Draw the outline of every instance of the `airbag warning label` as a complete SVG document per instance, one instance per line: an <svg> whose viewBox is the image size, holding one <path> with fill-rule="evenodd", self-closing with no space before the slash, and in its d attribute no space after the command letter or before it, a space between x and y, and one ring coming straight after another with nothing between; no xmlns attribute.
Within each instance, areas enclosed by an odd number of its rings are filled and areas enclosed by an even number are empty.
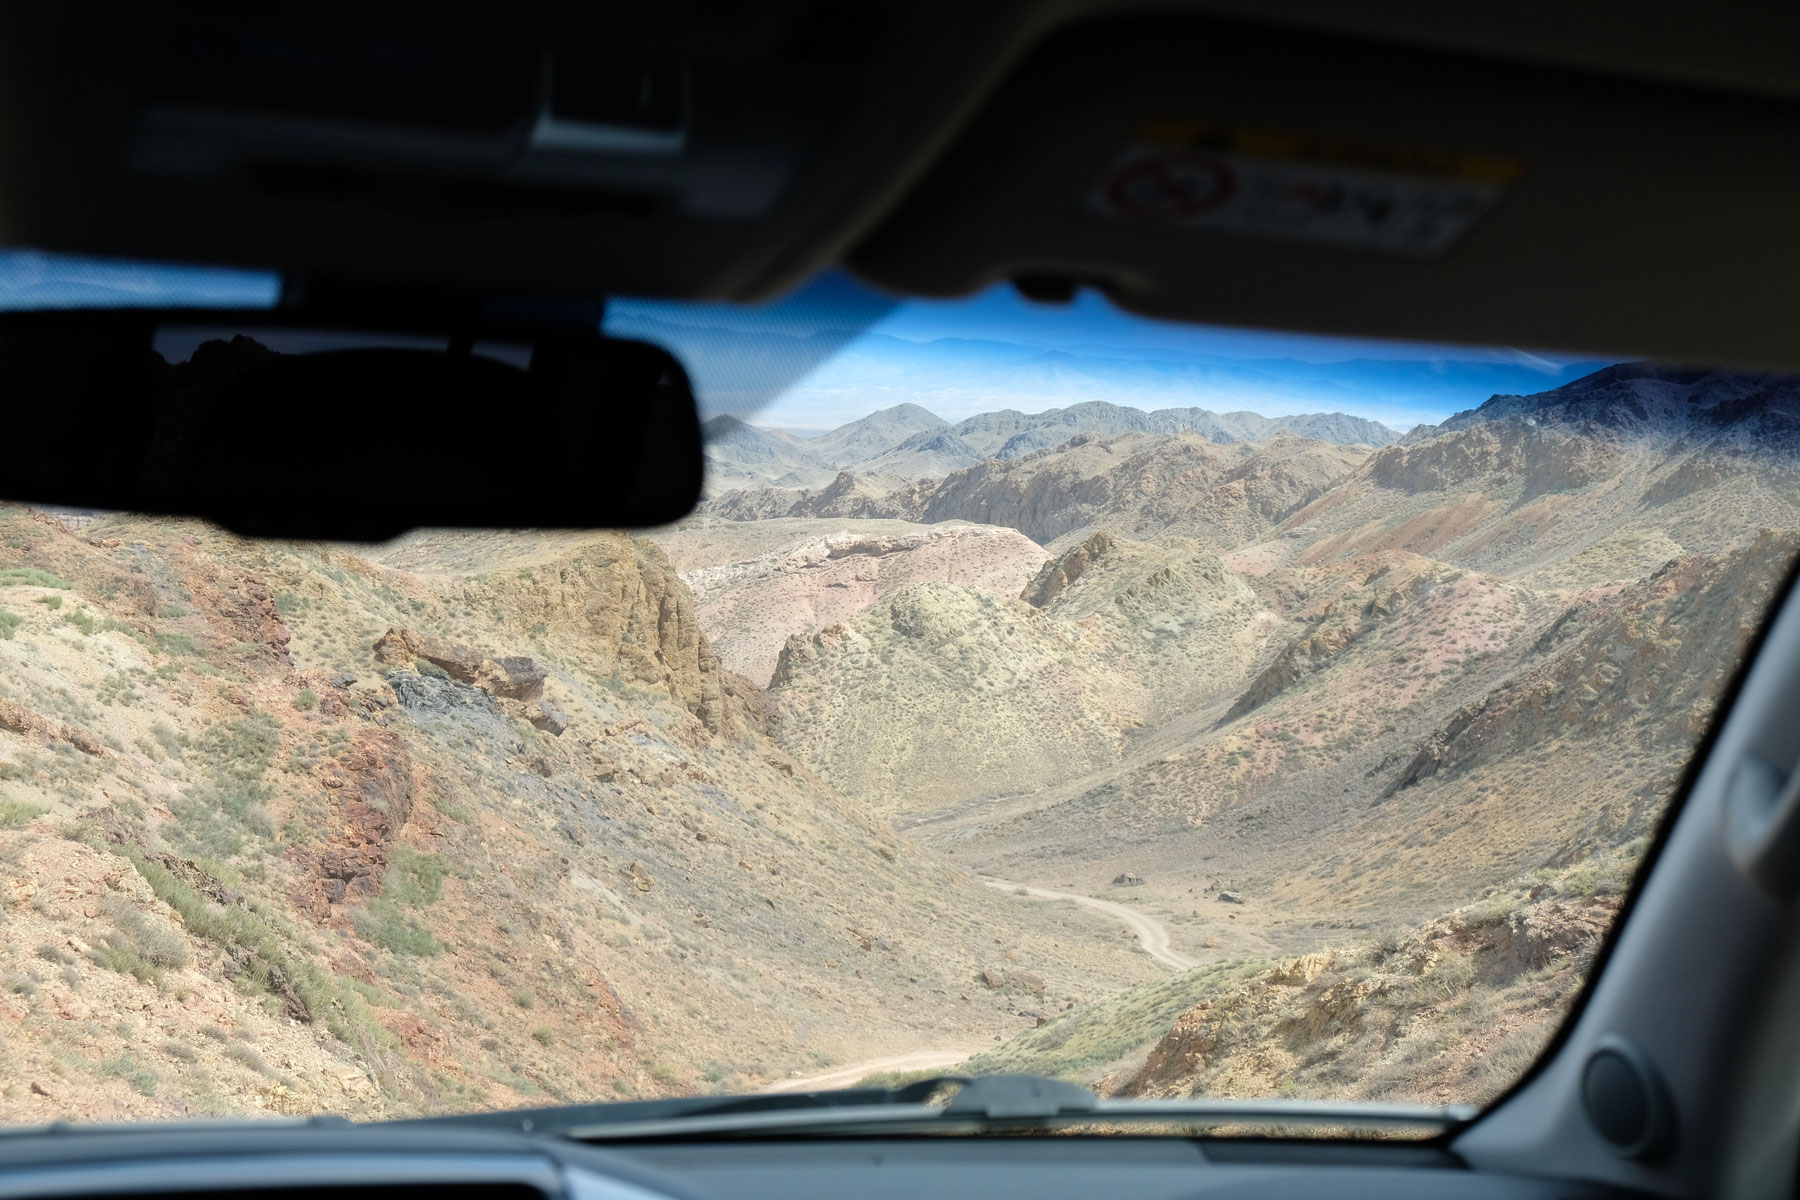
<svg viewBox="0 0 1800 1200"><path fill-rule="evenodd" d="M1465 234L1490 210L1519 171L1516 163L1496 158L1411 151L1352 142L1188 122L1155 121L1108 167L1089 196L1089 208L1105 217L1139 226L1303 241L1417 256L1438 255Z"/></svg>

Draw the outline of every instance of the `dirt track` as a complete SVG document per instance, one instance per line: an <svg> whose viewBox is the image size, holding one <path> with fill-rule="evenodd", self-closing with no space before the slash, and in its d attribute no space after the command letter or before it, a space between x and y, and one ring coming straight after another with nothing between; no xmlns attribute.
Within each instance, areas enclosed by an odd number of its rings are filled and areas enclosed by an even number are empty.
<svg viewBox="0 0 1800 1200"><path fill-rule="evenodd" d="M1034 887L997 879L983 879L988 886L1015 893L1022 890L1031 898L1049 900L1068 900L1105 912L1122 920L1135 933L1146 954L1174 970L1185 970L1198 965L1195 960L1173 949L1169 932L1159 921L1129 906L1088 896Z"/></svg>
<svg viewBox="0 0 1800 1200"><path fill-rule="evenodd" d="M1022 889L1030 898L1044 900L1068 900L1104 912L1121 920L1132 930L1148 955L1174 970L1185 970L1196 965L1196 961L1172 948L1169 932L1159 921L1129 906L1080 894L1055 891L997 879L984 879L988 886L1016 894ZM914 1071L952 1067L974 1054L979 1047L961 1051L947 1050L920 1051L868 1060L829 1072L781 1082L761 1090L771 1093L832 1089L851 1086L869 1074L887 1071Z"/></svg>
<svg viewBox="0 0 1800 1200"><path fill-rule="evenodd" d="M921 1051L869 1060L822 1074L784 1081L763 1089L767 1093L819 1090L848 1087L870 1074L883 1071L912 1071L951 1067L976 1053L978 1048L963 1050L946 1050Z"/></svg>

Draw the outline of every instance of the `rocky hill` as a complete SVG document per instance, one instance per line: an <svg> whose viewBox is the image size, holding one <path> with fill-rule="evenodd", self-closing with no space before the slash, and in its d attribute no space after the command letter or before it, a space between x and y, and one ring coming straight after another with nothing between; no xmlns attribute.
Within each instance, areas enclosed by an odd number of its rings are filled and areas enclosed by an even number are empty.
<svg viewBox="0 0 1800 1200"><path fill-rule="evenodd" d="M1402 444L1372 455L1359 476L1295 517L1291 524L1325 534L1309 552L1315 558L1379 547L1404 548L1481 569L1500 570L1550 586L1585 586L1640 578L1682 552L1715 553L1747 544L1761 528L1800 524L1800 386L1785 378L1629 362L1605 369L1559 388L1532 396L1499 396L1440 425L1413 430Z"/></svg>
<svg viewBox="0 0 1800 1200"><path fill-rule="evenodd" d="M1570 869L1490 889L1482 899L1432 921L1373 940L1280 961L1234 960L1135 987L1020 1035L961 1066L967 1072L1028 1072L1074 1078L1110 1095L1143 1097L1228 1096L1386 1100L1433 1104L1484 1104L1513 1083L1547 1042L1580 986L1633 871L1641 844Z"/></svg>
<svg viewBox="0 0 1800 1200"><path fill-rule="evenodd" d="M1158 435L1133 434L1115 438L1081 434L1055 449L1008 461L990 460L949 476L926 499L920 516L927 521L955 518L1012 526L1045 546L1067 536L1102 529L1139 539L1176 532L1221 550L1265 537L1280 521L1321 495L1360 465L1364 452L1284 436L1256 445L1219 446L1190 434Z"/></svg>
<svg viewBox="0 0 1800 1200"><path fill-rule="evenodd" d="M901 519L928 522L955 520L1012 527L1046 547L1104 529L1138 540L1175 532L1224 550L1269 536L1276 526L1358 469L1368 452L1282 435L1257 444L1218 445L1192 434L1130 434L1118 437L1081 434L1051 449L1008 460L988 458L941 478L894 482L842 473L827 487L812 489L748 489L722 493L704 508L708 514L733 520L809 517Z"/></svg>
<svg viewBox="0 0 1800 1200"><path fill-rule="evenodd" d="M696 616L727 668L766 685L787 638L848 621L892 591L931 582L957 584L990 594L1014 596L1048 557L1042 549L1014 530L954 523L929 526L895 523L884 531L859 528L865 522L786 522L795 539L753 557L692 568L682 576L696 598Z"/></svg>
<svg viewBox="0 0 1800 1200"><path fill-rule="evenodd" d="M782 742L844 790L890 811L929 811L984 796L1034 791L1119 761L1132 731L1221 695L1241 680L1278 623L1264 617L1253 591L1192 541L1173 539L1153 545L1127 542L1101 532L1046 565L1014 600L938 584L898 592L846 624L788 639L770 685L771 721Z"/></svg>
<svg viewBox="0 0 1800 1200"><path fill-rule="evenodd" d="M788 639L769 686L771 720L781 742L839 788L888 812L930 811L975 795L1032 791L1055 780L1116 759L1128 732L1149 716L1150 697L1142 686L1112 669L1106 637L1015 600L947 584L931 584L893 593L849 623Z"/></svg>

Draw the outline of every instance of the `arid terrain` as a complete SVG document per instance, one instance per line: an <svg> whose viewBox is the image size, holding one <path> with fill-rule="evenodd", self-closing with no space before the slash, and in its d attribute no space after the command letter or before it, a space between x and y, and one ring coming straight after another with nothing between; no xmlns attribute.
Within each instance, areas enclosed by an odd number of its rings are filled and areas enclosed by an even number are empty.
<svg viewBox="0 0 1800 1200"><path fill-rule="evenodd" d="M715 418L709 498L680 526L638 533L418 533L380 547L248 542L195 523L0 507L0 1050L0 1118L10 1121L324 1111L365 1118L579 1100L845 1084L877 1071L1032 1070L1125 1094L1319 1095L1478 1102L1505 1087L1555 1029L1740 655L1800 547L1800 387L1768 378L1624 364L1535 397L1504 396L1403 438L1341 414L1284 419L1091 405L946 422L911 404L809 439Z"/></svg>

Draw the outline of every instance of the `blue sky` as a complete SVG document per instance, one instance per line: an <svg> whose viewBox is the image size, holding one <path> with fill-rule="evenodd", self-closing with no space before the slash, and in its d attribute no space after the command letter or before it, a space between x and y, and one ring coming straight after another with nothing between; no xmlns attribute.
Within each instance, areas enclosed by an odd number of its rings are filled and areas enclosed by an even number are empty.
<svg viewBox="0 0 1800 1200"><path fill-rule="evenodd" d="M1518 350L1367 340L1158 321L1127 314L1090 290L1064 306L1029 303L1004 284L963 300L896 300L831 272L775 303L739 305L616 298L608 303L607 331L665 344L688 364L705 415L730 413L764 426L817 432L898 403L917 403L952 421L1005 407L1030 412L1098 399L1143 408L1191 407L1278 415L1341 410L1403 429L1478 405L1494 393L1545 391L1602 365L1602 361ZM278 300L281 278L268 272L133 262L0 250L0 308L159 306L268 308Z"/></svg>
<svg viewBox="0 0 1800 1200"><path fill-rule="evenodd" d="M276 273L226 268L143 263L123 260L43 253L31 250L0 250L0 310L117 307L173 307L178 306L264 308L273 306L279 298L281 279Z"/></svg>
<svg viewBox="0 0 1800 1200"><path fill-rule="evenodd" d="M804 431L825 429L903 401L920 404L949 420L1003 408L1033 411L1094 399L1144 408L1194 407L1275 415L1342 410L1403 429L1476 406L1495 393L1545 391L1602 365L1602 361L1518 350L1368 340L1157 321L1125 313L1095 292L1084 292L1068 305L1032 304L1004 285L963 300L894 302L842 276L828 276L779 303L757 307L619 299L609 307L608 330L669 345L687 363L708 414L728 412L764 426Z"/></svg>

